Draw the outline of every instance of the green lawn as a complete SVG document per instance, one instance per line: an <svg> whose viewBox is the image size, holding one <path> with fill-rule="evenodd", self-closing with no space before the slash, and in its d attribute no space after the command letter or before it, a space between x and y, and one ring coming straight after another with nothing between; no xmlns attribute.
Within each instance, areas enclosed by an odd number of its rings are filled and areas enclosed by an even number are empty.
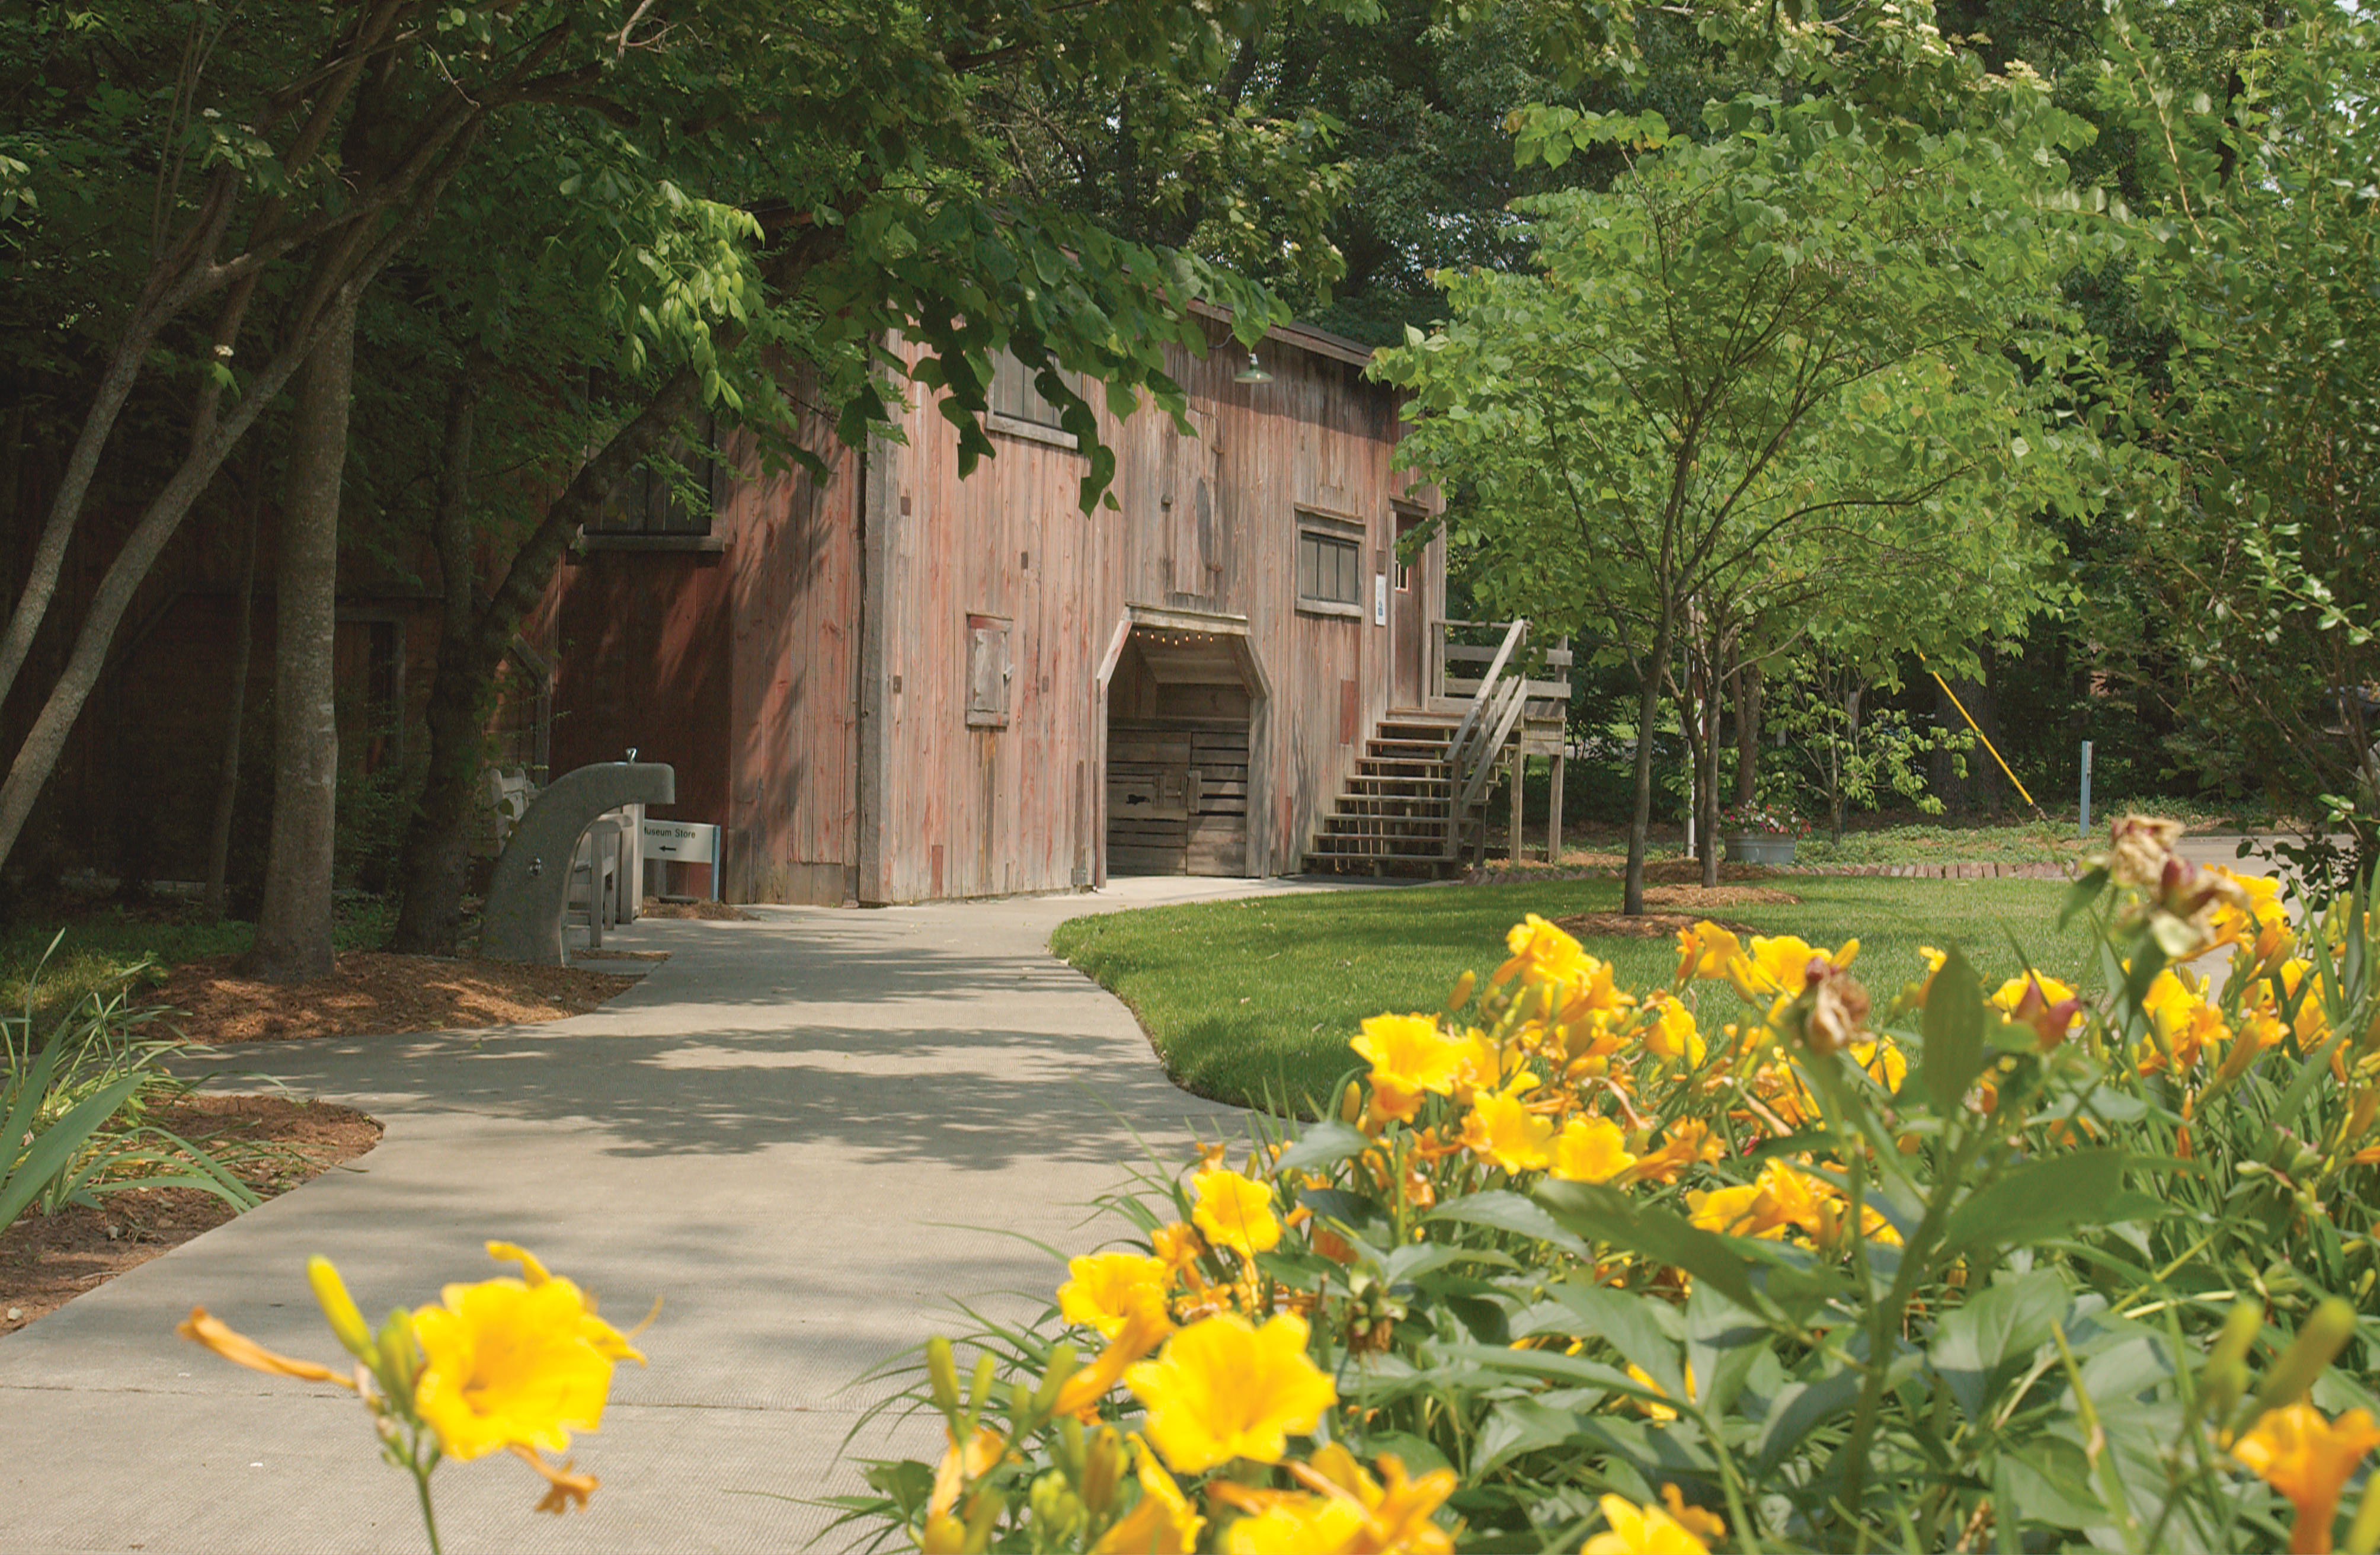
<svg viewBox="0 0 2380 1555"><path fill-rule="evenodd" d="M1618 907L1618 881L1576 881L1500 886L1360 890L1192 905L1087 917L1062 925L1052 949L1132 1005L1175 1080L1201 1096L1253 1106L1281 1097L1302 1108L1359 1063L1345 1046L1365 1015L1438 1008L1463 969L1488 975L1503 957L1503 932L1529 911L1549 918ZM2015 970L2010 933L2043 971L2073 978L2090 944L2082 923L2061 939L2054 924L2066 888L2061 882L1803 877L1773 881L1804 899L1799 905L1729 907L1712 915L1769 934L1789 933L1832 946L1855 934L1864 946L1855 969L1880 1000L1922 974L1919 944L1961 945L1988 977ZM1589 940L1588 950L1615 965L1621 986L1643 989L1668 982L1676 963L1671 941Z"/></svg>

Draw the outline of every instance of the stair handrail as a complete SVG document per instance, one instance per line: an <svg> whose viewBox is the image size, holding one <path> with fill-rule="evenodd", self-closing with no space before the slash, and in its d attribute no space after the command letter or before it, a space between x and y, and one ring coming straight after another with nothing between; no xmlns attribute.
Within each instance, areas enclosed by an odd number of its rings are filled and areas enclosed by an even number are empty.
<svg viewBox="0 0 2380 1555"><path fill-rule="evenodd" d="M1503 640L1475 690L1470 704L1449 744L1447 759L1451 783L1445 856L1458 856L1466 816L1492 776L1495 754L1500 750L1525 703L1528 683L1524 673L1507 680L1506 674L1527 638L1530 622L1519 617L1508 624Z"/></svg>
<svg viewBox="0 0 2380 1555"><path fill-rule="evenodd" d="M1477 761L1467 771L1456 804L1456 814L1462 814L1481 799L1488 784L1493 780L1496 754L1500 751L1524 711L1527 687L1524 681L1508 682L1488 719L1483 721L1483 728L1490 732Z"/></svg>
<svg viewBox="0 0 2380 1555"><path fill-rule="evenodd" d="M1508 624L1502 644L1481 678L1461 722L1449 742L1448 759L1456 778L1465 775L1465 759L1470 754L1467 739L1479 727L1482 716L1497 688L1498 681L1526 638L1530 625L1526 618L1517 618Z"/></svg>

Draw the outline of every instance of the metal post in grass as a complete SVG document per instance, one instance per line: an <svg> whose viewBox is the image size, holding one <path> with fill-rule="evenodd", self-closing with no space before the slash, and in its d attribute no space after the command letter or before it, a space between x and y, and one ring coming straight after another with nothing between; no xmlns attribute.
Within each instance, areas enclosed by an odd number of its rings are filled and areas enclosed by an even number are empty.
<svg viewBox="0 0 2380 1555"><path fill-rule="evenodd" d="M2091 836L2091 790L2093 741L2081 741L2079 833L2086 841Z"/></svg>

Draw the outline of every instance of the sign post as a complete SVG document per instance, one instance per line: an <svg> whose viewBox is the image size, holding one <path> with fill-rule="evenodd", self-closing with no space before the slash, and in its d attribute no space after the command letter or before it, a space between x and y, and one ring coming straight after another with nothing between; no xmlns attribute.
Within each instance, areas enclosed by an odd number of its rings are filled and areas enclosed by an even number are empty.
<svg viewBox="0 0 2380 1555"><path fill-rule="evenodd" d="M2093 742L2086 740L2081 743L2080 784L2080 834L2086 842L2091 834L2091 798Z"/></svg>

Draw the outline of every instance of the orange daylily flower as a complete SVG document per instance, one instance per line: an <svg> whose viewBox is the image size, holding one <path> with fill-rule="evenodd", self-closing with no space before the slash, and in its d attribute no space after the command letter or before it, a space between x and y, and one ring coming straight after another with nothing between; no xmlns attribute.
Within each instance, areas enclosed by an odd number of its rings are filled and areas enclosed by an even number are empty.
<svg viewBox="0 0 2380 1555"><path fill-rule="evenodd" d="M2232 1454L2291 1501L2297 1510L2291 1536L2291 1555L2327 1555L2333 1545L2333 1525L2340 1494L2364 1455L2380 1440L2380 1425L2362 1408L2327 1420L2311 1403L2301 1401L2266 1413L2232 1448Z"/></svg>

